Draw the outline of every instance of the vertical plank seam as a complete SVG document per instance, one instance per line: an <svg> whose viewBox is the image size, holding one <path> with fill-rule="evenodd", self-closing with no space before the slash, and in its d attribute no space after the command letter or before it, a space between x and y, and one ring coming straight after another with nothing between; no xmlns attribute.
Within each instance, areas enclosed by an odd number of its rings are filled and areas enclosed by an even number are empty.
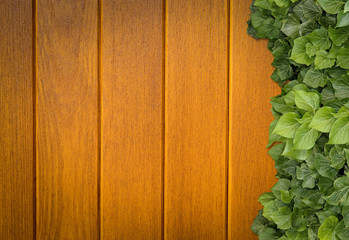
<svg viewBox="0 0 349 240"><path fill-rule="evenodd" d="M32 0L32 58L32 90L33 112L33 239L37 239L37 193L38 195L37 186L37 172L38 174L37 167L38 167L37 160L37 0Z"/></svg>
<svg viewBox="0 0 349 240"><path fill-rule="evenodd" d="M167 23L167 0L163 0L162 13L162 49L162 78L163 82L162 87L162 127L163 125L162 134L162 163L161 170L162 176L161 185L162 199L161 210L162 214L161 225L161 238L165 240L165 171L166 153L165 146L166 136L165 132L166 128L166 112L165 114L166 108L166 50L167 46L166 45Z"/></svg>
<svg viewBox="0 0 349 240"><path fill-rule="evenodd" d="M166 239L166 210L165 212L166 206L165 195L166 185L165 177L166 157L166 96L167 98L166 89L167 86L166 81L167 81L166 76L166 69L167 49L167 45L168 17L167 13L168 11L168 0L163 0L163 20L162 18L163 24L163 58L162 62L163 66L163 77L162 100L163 110L162 108L163 113L162 117L163 125L163 134L162 138L163 144L162 148L163 148L162 174L162 224L161 222L162 228L162 239Z"/></svg>
<svg viewBox="0 0 349 240"><path fill-rule="evenodd" d="M227 167L226 171L227 177L226 179L227 183L226 189L227 193L226 198L227 203L226 204L226 238L230 240L230 220L231 222L230 213L230 206L229 202L230 198L230 192L229 190L231 187L229 183L229 179L231 178L231 174L230 170L231 164L231 159L230 138L231 138L230 133L230 129L231 125L230 121L231 109L231 100L230 102L231 97L231 93L230 89L231 85L230 81L231 71L232 70L230 65L231 63L231 53L230 55L231 49L231 36L230 32L231 22L231 7L232 3L230 2L233 0L228 0L227 13L227 42L228 40L227 47L227 109L227 138L226 142L227 146L227 152L226 150L227 158L226 167Z"/></svg>
<svg viewBox="0 0 349 240"><path fill-rule="evenodd" d="M102 12L103 0L98 0L98 27L97 25L98 31L98 38L97 42L98 48L98 68L97 72L98 84L98 123L97 122L98 128L98 146L97 181L97 230L98 240L102 239L102 198L102 158Z"/></svg>

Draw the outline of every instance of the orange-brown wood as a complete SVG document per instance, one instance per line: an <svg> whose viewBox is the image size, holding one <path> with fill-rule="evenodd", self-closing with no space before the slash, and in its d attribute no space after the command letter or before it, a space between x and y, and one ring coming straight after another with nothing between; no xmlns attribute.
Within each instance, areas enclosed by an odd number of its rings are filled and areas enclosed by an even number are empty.
<svg viewBox="0 0 349 240"><path fill-rule="evenodd" d="M27 239L33 239L34 227L33 223L34 213L33 169L34 165L33 136L33 52L32 1L13 0L2 0L0 4L0 115L0 238L8 240Z"/></svg>
<svg viewBox="0 0 349 240"><path fill-rule="evenodd" d="M111 0L103 0L102 48L102 100L103 104L102 113L102 143L103 147L102 156L101 190L102 204L102 239L161 239L162 233L162 204L163 118L163 6L162 0L145 1Z"/></svg>
<svg viewBox="0 0 349 240"><path fill-rule="evenodd" d="M37 12L38 22L37 40L38 62L38 92L37 113L38 117L37 134L37 145L38 149L37 160L37 233L38 239L98 239L97 211L98 207L97 189L98 151L98 33L98 3L94 0L38 0Z"/></svg>
<svg viewBox="0 0 349 240"><path fill-rule="evenodd" d="M166 79L165 86L166 90L165 123L165 239L226 239L227 167L227 123L228 69L227 65L228 55L228 1L202 0L168 0L166 26L166 65L165 69Z"/></svg>
<svg viewBox="0 0 349 240"><path fill-rule="evenodd" d="M271 63L273 58L267 47L267 40L256 40L246 34L247 25L246 22L249 18L249 7L252 1L240 0L232 0L231 5L231 18L230 31L231 41L230 62L230 96L229 100L230 108L230 122L229 137L230 141L229 176L229 209L228 230L229 234L228 239L241 240L259 239L250 230L254 217L258 214L258 210L263 207L258 202L258 196L265 191L269 191L275 180L274 161L268 156L266 146L268 139L268 127L273 118L271 112L270 97L277 95L280 91L278 86L270 78L273 70Z"/></svg>

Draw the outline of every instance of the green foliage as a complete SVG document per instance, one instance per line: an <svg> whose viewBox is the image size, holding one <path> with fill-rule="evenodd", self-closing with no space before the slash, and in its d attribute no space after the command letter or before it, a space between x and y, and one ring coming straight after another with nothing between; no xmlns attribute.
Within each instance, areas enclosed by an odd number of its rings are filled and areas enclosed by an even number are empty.
<svg viewBox="0 0 349 240"><path fill-rule="evenodd" d="M248 33L256 38L269 38L268 47L274 57L273 65L275 69L271 78L281 86L281 94L271 99L272 110L275 120L270 124L268 148L271 147L269 153L275 163L278 181L269 192L262 194L258 199L263 206L255 220L251 228L262 240L300 240L304 239L337 240L349 239L349 46L349 0L253 0L251 7L251 18L248 22Z"/></svg>

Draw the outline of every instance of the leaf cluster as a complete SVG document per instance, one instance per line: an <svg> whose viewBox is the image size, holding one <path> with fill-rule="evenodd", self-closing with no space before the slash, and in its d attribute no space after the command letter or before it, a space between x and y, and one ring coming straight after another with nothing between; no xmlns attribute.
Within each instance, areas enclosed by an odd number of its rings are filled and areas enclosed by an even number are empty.
<svg viewBox="0 0 349 240"><path fill-rule="evenodd" d="M296 240L307 239L334 240L349 239L349 39L349 0L254 0L250 8L251 13L247 32L255 38L269 38L268 47L274 57L273 65L275 69L271 78L281 86L281 94L271 99L272 112L275 118L269 129L269 141L267 147L271 147L269 153L275 162L278 181L269 192L262 194L258 199L263 206L251 228L262 240Z"/></svg>

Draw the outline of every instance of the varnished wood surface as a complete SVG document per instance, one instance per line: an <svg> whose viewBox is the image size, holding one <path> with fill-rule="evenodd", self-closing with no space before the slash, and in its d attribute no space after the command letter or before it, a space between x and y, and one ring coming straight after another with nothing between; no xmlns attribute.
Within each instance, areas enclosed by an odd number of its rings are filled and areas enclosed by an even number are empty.
<svg viewBox="0 0 349 240"><path fill-rule="evenodd" d="M268 141L268 127L273 118L270 111L271 107L269 103L271 97L280 93L280 89L270 78L273 71L271 64L273 58L267 47L267 40L256 40L246 34L246 30L247 26L246 22L249 17L249 11L250 1L240 0L232 0L231 4L231 16L230 33L231 37L230 66L230 97L229 101L230 105L229 137L230 141L229 176L229 214L228 225L229 239L238 240L242 239L246 240L259 239L250 230L253 220L262 206L257 201L259 195L264 192L269 191L276 179L274 177L276 173L274 169L274 163L267 153L266 145Z"/></svg>
<svg viewBox="0 0 349 240"><path fill-rule="evenodd" d="M33 169L34 165L33 152L33 54L32 35L33 31L32 26L32 6L30 1L14 0L2 0L0 4L0 238L8 240L27 239L33 239L33 218L34 206L33 195Z"/></svg>
<svg viewBox="0 0 349 240"><path fill-rule="evenodd" d="M97 41L98 33L98 6L96 0L38 0L37 10L38 28L37 34L38 68L38 93L37 112L38 116L37 133L38 154L37 159L37 235L38 239L98 239L98 226L97 222L98 200L97 192L98 146L98 49Z"/></svg>
<svg viewBox="0 0 349 240"><path fill-rule="evenodd" d="M165 220L165 239L225 239L226 233L226 220L227 178L226 174L227 150L227 101L228 91L227 87L228 73L227 59L228 57L227 20L228 6L227 1L201 0L167 0L165 72L166 76L165 89Z"/></svg>
<svg viewBox="0 0 349 240"><path fill-rule="evenodd" d="M270 80L272 58L264 40L254 40L246 32L250 1L240 0L130 0L36 0L30 1L6 0L0 3L0 58L0 239L217 239L248 240L257 238L249 229L260 207L257 198L263 192L268 191L275 181L274 163L267 154L268 125L272 120L269 98L279 93L279 87Z"/></svg>
<svg viewBox="0 0 349 240"><path fill-rule="evenodd" d="M163 130L163 14L163 4L161 0L144 1L129 1L103 0L102 48L102 100L103 104L102 115L102 143L103 147L102 158L102 225L102 239L162 239L162 194Z"/></svg>

